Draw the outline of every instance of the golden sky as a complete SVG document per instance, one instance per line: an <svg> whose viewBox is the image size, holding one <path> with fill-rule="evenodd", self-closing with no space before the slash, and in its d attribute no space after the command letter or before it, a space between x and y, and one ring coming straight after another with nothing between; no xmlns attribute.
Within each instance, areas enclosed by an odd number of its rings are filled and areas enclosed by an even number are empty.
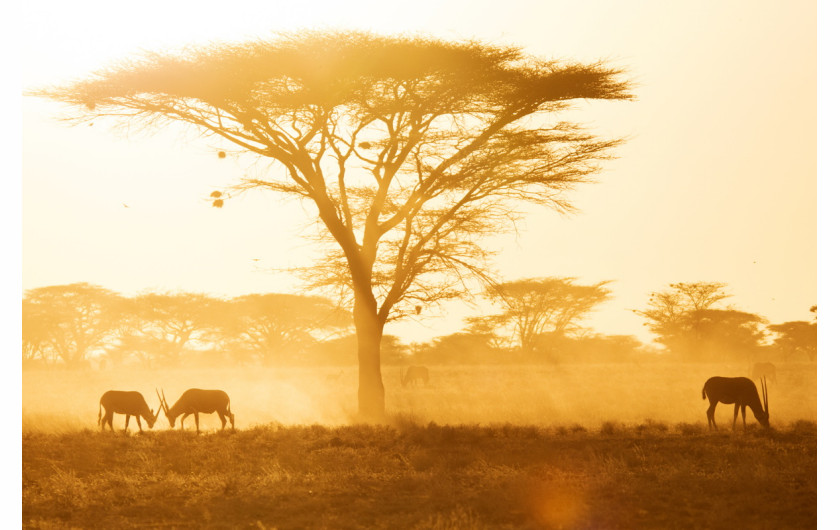
<svg viewBox="0 0 840 530"><path fill-rule="evenodd" d="M716 281L728 283L734 307L765 316L773 323L810 319L809 307L817 303L817 3L794 1L588 1L584 2L432 0L414 3L391 1L277 1L203 2L154 0L140 3L31 1L22 6L19 40L23 88L67 82L140 50L167 50L187 44L270 36L271 31L307 28L354 28L386 33L420 32L448 39L478 39L492 43L519 45L532 54L583 62L603 59L627 70L638 100L631 102L581 102L573 116L599 134L628 138L594 183L579 188L571 197L581 212L569 217L535 210L519 228L519 234L487 243L501 250L496 266L506 280L534 276L578 277L583 284L613 279L614 297L587 322L599 333L633 334L648 341L641 319L629 311L645 307L649 293L673 282ZM226 296L268 291L293 292L295 279L269 269L305 265L313 251L300 236L305 221L297 202L282 202L272 195L254 193L214 210L206 200L209 193L261 168L233 157L217 159L215 140L168 130L158 134L118 134L104 126L70 128L57 121L61 106L27 97L22 101L22 289L84 281L132 295L144 289L193 291ZM446 312L385 329L420 341L459 330L464 309L452 305Z"/></svg>

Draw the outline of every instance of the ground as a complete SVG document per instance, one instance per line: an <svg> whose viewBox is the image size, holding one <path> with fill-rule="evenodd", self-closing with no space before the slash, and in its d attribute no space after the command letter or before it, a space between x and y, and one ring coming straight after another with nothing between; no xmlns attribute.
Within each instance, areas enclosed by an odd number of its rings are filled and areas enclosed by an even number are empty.
<svg viewBox="0 0 840 530"><path fill-rule="evenodd" d="M225 528L728 528L807 528L817 526L817 478L816 367L812 364L778 365L778 384L770 384L771 430L763 430L748 411L747 428L731 429L732 406L718 405L719 432L708 432L701 388L710 375L743 375L750 365L679 365L431 366L429 386L401 387L398 366L383 369L389 419L382 425L357 424L354 418L355 384L353 367L131 370L69 373L62 370L23 371L22 503L24 528L212 527ZM221 430L216 415L201 415L198 436L191 418L183 431L162 420L140 435L133 420L128 433L101 431L96 424L98 399L106 389L140 390L154 407L155 388L165 388L170 403L189 387L221 388L229 392L238 430ZM125 425L118 414L114 426Z"/></svg>

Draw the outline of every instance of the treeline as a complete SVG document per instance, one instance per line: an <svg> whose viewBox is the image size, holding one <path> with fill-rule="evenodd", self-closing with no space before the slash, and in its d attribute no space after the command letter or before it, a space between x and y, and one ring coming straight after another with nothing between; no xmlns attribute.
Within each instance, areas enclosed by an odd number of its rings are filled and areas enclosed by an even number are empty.
<svg viewBox="0 0 840 530"><path fill-rule="evenodd" d="M646 308L633 311L646 320L645 324L656 337L656 341L676 360L699 362L774 360L779 361L816 361L817 351L817 340L816 305L809 307L814 321L792 321L774 324L761 315L741 310L733 306L721 307L722 302L732 296L726 292L726 284L718 282L698 282L694 283L672 283L666 289L651 294Z"/></svg>
<svg viewBox="0 0 840 530"><path fill-rule="evenodd" d="M92 365L126 365L138 363L148 366L168 366L197 362L201 364L232 363L237 364L260 363L266 365L318 360L331 361L335 356L335 349L344 347L342 338L351 322L350 314L323 297L289 294L252 294L229 299L222 299L195 293L148 293L133 297L124 297L113 291L85 283L34 288L25 293L22 310L23 365L43 364L76 367Z"/></svg>
<svg viewBox="0 0 840 530"><path fill-rule="evenodd" d="M79 283L26 290L22 310L22 346L24 366L103 367L141 365L148 367L226 365L355 365L356 345L350 313L324 297L293 294L253 294L227 299L192 293L148 293L129 298L94 284ZM721 282L673 283L666 289L651 294L646 308L635 310L656 337L659 349L646 345L631 335L603 335L580 324L595 307L610 299L609 281L583 286L573 278L533 278L499 284L482 293L499 311L468 319L463 330L422 343L407 344L388 334L382 340L382 364L393 364L602 363L639 362L664 359L689 362L753 362L757 360L790 361L816 360L816 306L812 307L814 322L798 321L772 324L759 315L720 305L729 296Z"/></svg>
<svg viewBox="0 0 840 530"><path fill-rule="evenodd" d="M579 362L600 363L637 362L664 360L683 362L717 362L750 363L758 361L815 361L817 353L816 306L811 306L814 321L795 321L773 324L761 315L740 310L731 305L722 307L724 301L732 296L726 292L726 284L715 282L675 283L660 291L651 293L645 308L634 310L655 337L658 349L644 344L633 335L604 335L581 324L593 309L611 298L610 281L581 286L574 278L531 278L499 284L487 289L483 295L498 308L498 312L468 319L468 327L461 332L435 339L429 344L414 345L413 358L430 364L447 363L528 362L569 363Z"/></svg>

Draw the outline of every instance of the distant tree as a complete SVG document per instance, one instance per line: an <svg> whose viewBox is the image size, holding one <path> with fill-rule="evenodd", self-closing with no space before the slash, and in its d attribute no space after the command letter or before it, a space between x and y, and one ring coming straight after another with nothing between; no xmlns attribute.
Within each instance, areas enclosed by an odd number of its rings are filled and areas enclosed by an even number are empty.
<svg viewBox="0 0 840 530"><path fill-rule="evenodd" d="M108 360L114 365L126 365L134 362L138 362L147 367L151 368L157 364L170 365L180 359L173 353L171 344L153 337L137 333L130 333L120 332L112 345L108 347L103 358Z"/></svg>
<svg viewBox="0 0 840 530"><path fill-rule="evenodd" d="M305 361L311 364L329 366L350 366L357 363L355 347L357 342L354 336L350 334L320 340L312 344L307 353Z"/></svg>
<svg viewBox="0 0 840 530"><path fill-rule="evenodd" d="M24 295L24 305L27 323L26 335L30 344L38 343L39 352L49 348L49 354L71 368L86 366L86 361L93 352L104 348L109 337L115 332L123 318L125 299L116 292L88 283L73 284L43 287L27 290Z"/></svg>
<svg viewBox="0 0 840 530"><path fill-rule="evenodd" d="M628 335L613 335L591 334L573 337L567 335L550 332L541 335L537 338L535 350L530 360L534 362L573 363L614 363L637 362L642 354L642 344L636 337Z"/></svg>
<svg viewBox="0 0 840 530"><path fill-rule="evenodd" d="M176 364L190 346L197 346L199 341L210 341L226 315L226 302L203 294L189 293L146 293L133 298L129 307L132 319L126 321L119 343L112 348L111 355L115 357L120 356L132 355L147 362L154 361L166 365Z"/></svg>
<svg viewBox="0 0 840 530"><path fill-rule="evenodd" d="M817 354L817 325L815 322L797 321L791 321L780 324L768 326L768 330L775 334L774 346L781 352L786 359L799 355L806 355L810 361L816 360Z"/></svg>
<svg viewBox="0 0 840 530"><path fill-rule="evenodd" d="M297 197L314 206L323 229L323 241L331 244L320 267L310 269L319 285L340 286L352 292L359 365L359 413L368 419L385 415L380 349L385 324L414 308L465 294L464 274L485 275L487 254L477 242L481 236L497 233L514 218L526 202L568 211L567 191L598 170L597 160L608 158L617 141L601 140L559 117L577 99L631 99L627 83L619 79L621 72L598 64L566 64L525 55L520 49L471 42L454 43L426 38L385 37L355 32L304 32L235 45L218 44L176 55L150 54L69 86L39 90L35 94L79 106L80 121L109 116L143 125L166 120L188 123L231 142L236 148L278 162L286 173L275 178L249 178L240 189L259 188Z"/></svg>
<svg viewBox="0 0 840 530"><path fill-rule="evenodd" d="M686 327L691 328L696 332L697 342L685 353L689 353L693 361L736 361L751 360L760 356L765 336L763 328L766 320L759 315L730 309L726 310L706 309L692 312L687 315Z"/></svg>
<svg viewBox="0 0 840 530"><path fill-rule="evenodd" d="M357 341L353 334L339 336L334 338L322 339L312 344L307 354L306 358L306 362L318 365L339 366L348 366L357 363L355 348Z"/></svg>
<svg viewBox="0 0 840 530"><path fill-rule="evenodd" d="M52 361L48 344L48 338L50 319L45 309L25 298L22 303L22 359L24 366L30 365L36 362L42 362L46 363Z"/></svg>
<svg viewBox="0 0 840 530"><path fill-rule="evenodd" d="M410 349L409 345L403 343L400 338L389 334L383 336L381 349L382 363L386 365L401 365L406 363L409 357Z"/></svg>
<svg viewBox="0 0 840 530"><path fill-rule="evenodd" d="M707 310L720 301L731 296L724 292L726 284L718 282L705 282L683 283L671 283L667 290L651 293L647 309L632 311L646 319L645 324L656 337L656 341L665 346L673 353L683 353L697 346L700 340L700 312Z"/></svg>
<svg viewBox="0 0 840 530"><path fill-rule="evenodd" d="M488 333L479 333L464 331L434 338L430 343L419 345L416 349L414 356L418 364L482 364L498 362L506 357L505 353L494 347L495 337Z"/></svg>
<svg viewBox="0 0 840 530"><path fill-rule="evenodd" d="M320 338L326 338L327 334L346 329L352 322L351 315L347 311L337 307L334 302L322 297L288 294L270 293L268 294L252 294L239 297L231 301L224 331L229 339L240 346L242 350L252 353L263 363L268 364L291 360L296 351Z"/></svg>
<svg viewBox="0 0 840 530"><path fill-rule="evenodd" d="M574 283L575 278L532 278L498 284L488 287L484 295L503 308L501 313L472 319L473 324L482 321L497 326L511 326L518 345L526 355L534 350L536 339L541 333L550 330L560 335L565 335L597 305L609 299L611 291L605 287L610 282L604 281L591 285L579 285Z"/></svg>
<svg viewBox="0 0 840 530"><path fill-rule="evenodd" d="M475 341L486 342L489 347L495 350L505 350L511 347L512 342L510 337L503 337L498 333L499 327L505 325L498 317L491 315L481 315L481 316L466 317L467 328L462 332L455 333L472 336L471 341Z"/></svg>

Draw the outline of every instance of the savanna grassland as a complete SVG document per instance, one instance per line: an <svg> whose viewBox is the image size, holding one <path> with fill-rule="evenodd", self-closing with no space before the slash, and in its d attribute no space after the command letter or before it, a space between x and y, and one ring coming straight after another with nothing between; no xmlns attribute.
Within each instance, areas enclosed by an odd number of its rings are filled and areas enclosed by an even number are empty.
<svg viewBox="0 0 840 530"><path fill-rule="evenodd" d="M658 365L432 367L429 387L401 387L398 368L384 368L389 421L381 426L354 424L355 386L353 368L323 368L97 372L25 371L23 375L23 522L25 527L64 527L419 528L807 528L816 526L817 484L816 371L812 364L779 365L778 382L770 386L771 431L762 430L749 412L747 432L731 430L732 406L718 406L719 433L707 432L701 386L709 375L742 375L746 367ZM115 416L116 434L96 429L98 397L107 389L139 390L152 402L155 386L166 388L170 404L188 387L223 388L230 394L238 430L220 431L217 416L201 415L202 434L196 435L191 418L184 431L171 429L162 417L152 431L139 435L133 419L128 436L121 432L123 415Z"/></svg>

